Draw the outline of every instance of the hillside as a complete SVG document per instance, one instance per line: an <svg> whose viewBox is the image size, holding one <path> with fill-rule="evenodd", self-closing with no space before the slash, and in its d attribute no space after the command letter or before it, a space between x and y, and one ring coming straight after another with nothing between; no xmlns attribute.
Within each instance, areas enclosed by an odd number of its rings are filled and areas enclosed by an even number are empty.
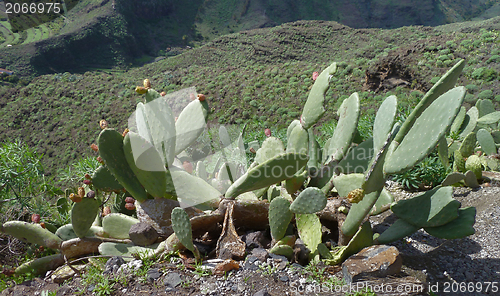
<svg viewBox="0 0 500 296"><path fill-rule="evenodd" d="M402 111L414 105L431 84L460 58L467 58L467 64L459 83L466 86L469 92L466 98L466 105L474 104L477 98L491 98L497 105L500 100L500 91L498 87L500 54L499 41L500 17L488 20L435 27L405 27L391 30L375 29L354 29L335 22L315 21L301 21L270 28L250 30L221 37L202 46L139 68L123 71L101 71L44 75L36 78L26 86L5 86L0 89L0 141L21 139L45 155L44 163L51 174L86 155L93 155L88 145L94 142L99 132L98 121L104 118L114 127L121 131L126 127L128 117L142 98L134 92L135 86L141 85L144 78L149 78L156 90L170 92L192 86L207 96L212 112L210 119L212 123L250 123L251 129L257 131L269 126L274 131L298 117L312 83L312 73L323 69L333 61L339 62L339 69L331 81L331 87L327 94L327 112L324 120L335 119L335 111L344 98L357 90L362 100L363 120L369 120L382 100L389 94L396 94L400 100L399 107ZM325 130L319 125L316 132Z"/></svg>
<svg viewBox="0 0 500 296"><path fill-rule="evenodd" d="M192 0L188 6L173 0L80 0L64 17L21 32L14 33L4 12L0 12L0 67L15 71L17 76L27 80L39 75L68 72L81 73L98 69L120 68L125 69L153 61L157 57L175 55L176 51L168 51L171 47L199 46L222 35L258 28L272 27L283 23L301 20L316 20L335 21L354 28L396 28L404 26L417 25L434 26L452 22L484 18L497 15L500 10L500 1L484 0L418 0L391 1L383 0L331 0L325 1L321 0ZM0 0L0 10L4 7Z"/></svg>

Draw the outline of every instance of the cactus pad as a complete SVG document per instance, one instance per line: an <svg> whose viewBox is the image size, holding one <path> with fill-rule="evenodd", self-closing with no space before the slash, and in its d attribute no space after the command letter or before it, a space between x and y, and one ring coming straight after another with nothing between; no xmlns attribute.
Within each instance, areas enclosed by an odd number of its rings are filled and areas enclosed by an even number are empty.
<svg viewBox="0 0 500 296"><path fill-rule="evenodd" d="M394 140L398 143L401 143L406 135L413 127L417 118L419 118L424 111L429 109L428 107L436 100L448 91L454 86L458 79L465 65L465 60L460 60L446 73L441 78L438 82L434 84L432 88L427 92L414 109L407 118L407 119L399 131ZM437 113L440 116L436 116L437 119L443 117L441 114ZM455 115L458 111L456 109Z"/></svg>
<svg viewBox="0 0 500 296"><path fill-rule="evenodd" d="M312 253L316 252L318 246L322 241L322 225L317 215L315 214L296 214L296 223L299 236L306 246Z"/></svg>
<svg viewBox="0 0 500 296"><path fill-rule="evenodd" d="M356 132L360 113L359 97L357 93L353 93L350 97L344 100L338 111L339 120L328 148L326 161L325 164L335 160L340 161L344 156L350 147L353 139Z"/></svg>
<svg viewBox="0 0 500 296"><path fill-rule="evenodd" d="M167 174L165 166L160 155L153 145L152 145L136 133L132 132L128 132L124 139L124 152L127 162L139 181L148 193L154 197L162 197L165 195L167 187Z"/></svg>
<svg viewBox="0 0 500 296"><path fill-rule="evenodd" d="M480 187L480 186L477 180L478 180L476 174L470 170L468 170L467 172L466 170L465 177L464 181L467 187L476 188Z"/></svg>
<svg viewBox="0 0 500 296"><path fill-rule="evenodd" d="M377 238L375 243L380 244L387 244L396 241L412 234L417 231L421 227L415 226L401 219L398 219L387 229Z"/></svg>
<svg viewBox="0 0 500 296"><path fill-rule="evenodd" d="M459 133L464 122L466 115L466 110L464 106L462 106L451 126L450 131L450 133Z"/></svg>
<svg viewBox="0 0 500 296"><path fill-rule="evenodd" d="M136 246L132 244L117 243L111 242L104 242L99 245L98 249L100 254L106 256L123 256L124 261L131 261L134 254L139 254L142 256L148 256L153 255L158 244L151 245L146 247Z"/></svg>
<svg viewBox="0 0 500 296"><path fill-rule="evenodd" d="M467 111L466 116L463 124L466 126L462 126L462 130L459 135L462 138L466 137L468 134L474 131L477 125L477 121L479 117L479 113L478 109L474 106Z"/></svg>
<svg viewBox="0 0 500 296"><path fill-rule="evenodd" d="M15 269L15 274L21 274L30 273L33 275L45 275L48 271L53 270L65 264L64 256L60 254L55 254L32 260L23 264Z"/></svg>
<svg viewBox="0 0 500 296"><path fill-rule="evenodd" d="M357 146L350 149L347 155L339 162L338 166L343 174L360 173L364 173L368 168L370 160L374 157L374 152L373 145L374 147L373 137L368 139Z"/></svg>
<svg viewBox="0 0 500 296"><path fill-rule="evenodd" d="M95 170L92 176L92 183L95 189L97 189L105 191L109 191L124 190L124 187L119 183L106 166L101 166Z"/></svg>
<svg viewBox="0 0 500 296"><path fill-rule="evenodd" d="M458 172L454 172L449 174L448 174L444 180L442 181L441 186L451 186L465 179L465 174Z"/></svg>
<svg viewBox="0 0 500 296"><path fill-rule="evenodd" d="M477 141L478 141L480 145L482 150L488 155L492 155L497 154L497 148L495 144L495 142L492 136L488 131L484 129L481 129L477 131Z"/></svg>
<svg viewBox="0 0 500 296"><path fill-rule="evenodd" d="M391 209L396 216L406 222L419 227L434 227L446 224L458 217L458 210L460 206L460 202L452 198L453 188L448 186L449 187L438 187L409 199L401 200L391 206Z"/></svg>
<svg viewBox="0 0 500 296"><path fill-rule="evenodd" d="M20 240L54 249L59 249L60 245L62 241L58 236L48 230L43 228L38 224L32 224L27 222L17 221L8 221L1 226L0 231L20 239Z"/></svg>
<svg viewBox="0 0 500 296"><path fill-rule="evenodd" d="M446 239L451 239L462 238L476 233L473 226L475 222L476 209L473 207L468 207L466 208L459 209L459 214L458 218L444 225L437 227L425 227L424 230L430 234L436 237Z"/></svg>
<svg viewBox="0 0 500 296"><path fill-rule="evenodd" d="M271 235L274 240L277 241L281 239L285 236L288 226L293 217L293 214L290 210L290 203L287 199L280 197L275 197L271 202L269 206L269 222L271 231Z"/></svg>
<svg viewBox="0 0 500 296"><path fill-rule="evenodd" d="M206 119L208 114L206 102L202 102L198 100L194 100L185 107L179 115L177 121L175 122L176 134L175 153L176 155L183 151L197 139L203 132L206 126Z"/></svg>
<svg viewBox="0 0 500 296"><path fill-rule="evenodd" d="M130 167L126 159L123 149L123 136L115 130L111 129L103 129L98 138L99 153L105 162L109 170L118 181L126 190L132 194L134 198L140 202L145 201L148 197L146 192Z"/></svg>
<svg viewBox="0 0 500 296"><path fill-rule="evenodd" d="M304 106L303 111L301 117L301 123L304 128L308 129L314 125L323 115L325 111L325 109L323 105L325 100L325 94L329 87L330 76L335 73L337 68L336 63L332 63L328 68L322 71L315 81Z"/></svg>
<svg viewBox="0 0 500 296"><path fill-rule="evenodd" d="M397 96L388 96L384 101L379 108L377 113L375 119L373 126L373 147L375 151L379 151L383 146L388 136L391 131L394 124L395 117L397 110Z"/></svg>
<svg viewBox="0 0 500 296"><path fill-rule="evenodd" d="M84 198L81 202L74 204L71 213L71 222L74 232L80 239L86 236L93 223L98 215L99 209L100 204L98 200L91 198Z"/></svg>
<svg viewBox="0 0 500 296"><path fill-rule="evenodd" d="M245 192L270 186L287 179L291 178L307 164L308 158L306 154L286 153L277 156L248 170L245 174L233 183L226 193L225 197L228 199L233 199L240 194Z"/></svg>
<svg viewBox="0 0 500 296"><path fill-rule="evenodd" d="M412 127L405 136L400 144L392 153L385 163L385 174L391 174L400 173L412 167L423 159L435 148L438 141L443 136L454 119L462 103L465 93L465 87L457 87L442 95L437 99L426 109L421 114L415 121Z"/></svg>
<svg viewBox="0 0 500 296"><path fill-rule="evenodd" d="M125 215L120 213L113 213L104 217L102 221L103 229L106 234L113 238L120 239L125 239L129 238L129 231L132 225L139 223L139 220L130 216Z"/></svg>
<svg viewBox="0 0 500 296"><path fill-rule="evenodd" d="M300 125L296 125L293 129L290 135L287 139L287 146L286 151L289 152L293 152L297 153L308 154L309 142L309 138L308 140L309 135L307 130L305 129Z"/></svg>
<svg viewBox="0 0 500 296"><path fill-rule="evenodd" d="M476 143L477 137L475 132L470 132L464 139L461 144L459 148L459 151L462 157L466 158L473 154L476 146Z"/></svg>
<svg viewBox="0 0 500 296"><path fill-rule="evenodd" d="M189 217L185 211L181 208L177 207L172 210L171 217L172 227L177 237L184 246L190 251L194 252L194 247L192 237L192 229Z"/></svg>
<svg viewBox="0 0 500 296"><path fill-rule="evenodd" d="M301 192L290 206L290 211L297 214L312 214L323 210L326 205L327 201L326 197L320 189L313 187L309 187Z"/></svg>
<svg viewBox="0 0 500 296"><path fill-rule="evenodd" d="M186 207L193 206L215 200L219 199L222 195L219 191L210 185L205 181L184 171L181 170L177 171L171 171L172 179L175 186L175 190L177 194L177 197L180 203L181 207Z"/></svg>
<svg viewBox="0 0 500 296"><path fill-rule="evenodd" d="M257 150L255 158L255 162L259 164L264 162L277 156L278 155L282 154L285 152L285 148L283 144L280 139L273 137L267 137L262 144L261 148Z"/></svg>

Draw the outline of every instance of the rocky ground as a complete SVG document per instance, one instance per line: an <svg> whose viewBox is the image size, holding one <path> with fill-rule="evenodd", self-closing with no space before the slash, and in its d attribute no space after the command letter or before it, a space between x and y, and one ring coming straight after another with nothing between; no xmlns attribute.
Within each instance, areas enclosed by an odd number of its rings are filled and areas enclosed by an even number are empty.
<svg viewBox="0 0 500 296"><path fill-rule="evenodd" d="M109 279L107 286L102 280L94 284L89 284L81 277L74 277L60 284L54 283L50 276L33 280L4 290L0 295L162 295L348 295L352 295L368 284L379 295L498 295L500 287L500 249L498 243L500 236L500 188L492 184L487 184L478 189L462 188L455 188L455 198L462 203L462 207L473 206L477 209L475 229L476 233L468 238L452 240L435 239L421 230L406 239L393 244L399 251L403 260L402 272L398 275L379 279L371 278L366 281L348 286L343 279L342 267L336 266L302 266L296 263L291 263L283 257L268 254L264 249L256 249L246 257L246 261L236 262L239 268L220 275L205 275L207 269L217 274L217 260L205 262L204 266L196 268L189 260L174 258L140 268L141 261L133 261L128 271L119 274L117 259L108 262L101 278ZM383 228L396 219L387 212L382 216L372 220L372 225L375 230ZM401 190L395 183L390 183L389 188L398 199L417 194ZM406 289L413 287L416 291L396 292L398 287ZM143 273L134 270L134 266ZM419 291L424 286L425 292ZM55 293L48 294L44 291Z"/></svg>

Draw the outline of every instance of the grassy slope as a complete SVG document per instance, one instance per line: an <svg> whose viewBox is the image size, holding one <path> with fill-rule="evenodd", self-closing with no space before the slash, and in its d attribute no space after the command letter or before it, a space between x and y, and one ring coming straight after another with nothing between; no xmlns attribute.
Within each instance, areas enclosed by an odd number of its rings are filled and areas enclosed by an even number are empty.
<svg viewBox="0 0 500 296"><path fill-rule="evenodd" d="M112 127L122 131L136 103L143 99L132 90L145 78L150 78L155 89L169 92L196 85L198 91L206 94L213 111L210 118L212 122L237 123L250 122L254 129L283 126L298 117L312 83L312 72L322 70L333 61L340 62L339 71L332 79L328 94L326 120L335 118L335 110L342 100L356 90L361 94L364 114L372 114L387 93L370 91L363 88L366 70L375 71L379 65L387 65L387 61L391 61L410 74L404 77L410 83L404 87L395 87L390 93L399 95L401 107L414 105L423 92L429 88L431 79L440 75L460 57L468 57L468 64L459 84L467 85L471 92L466 100L472 105L482 90L492 90L485 95L491 98L500 94L497 78L489 82L478 76L476 70L482 67L492 68L497 74L500 70L497 63L486 63L493 58L499 58L500 51L498 33L492 30L500 29L499 18L479 23L466 23L435 28L425 27L408 27L392 30L370 29L352 29L334 22L304 21L286 24L274 28L253 30L225 36L177 56L125 72L88 72L84 74L44 75L35 79L25 88L0 88L0 141L20 138L46 155L44 162L52 172L85 155L92 155L89 145L94 142L99 132L98 121L105 117ZM481 26L492 31L480 30Z"/></svg>

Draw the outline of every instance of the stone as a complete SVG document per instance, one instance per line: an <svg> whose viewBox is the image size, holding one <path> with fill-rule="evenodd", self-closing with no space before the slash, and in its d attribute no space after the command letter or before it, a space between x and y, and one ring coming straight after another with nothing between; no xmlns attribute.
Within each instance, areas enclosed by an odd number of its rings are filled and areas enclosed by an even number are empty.
<svg viewBox="0 0 500 296"><path fill-rule="evenodd" d="M178 285L182 283L182 280L179 274L174 272L171 272L167 274L164 280L164 284L173 288L177 287Z"/></svg>
<svg viewBox="0 0 500 296"><path fill-rule="evenodd" d="M386 277L392 275L396 275L401 271L402 263L402 259L396 247L384 245L375 245L363 249L358 253L348 258L342 265L342 271L344 279L348 285L359 281L365 278L377 278Z"/></svg>
<svg viewBox="0 0 500 296"><path fill-rule="evenodd" d="M252 256L256 257L258 261L265 262L269 256L269 254L267 250L262 248L257 248L252 250L251 255Z"/></svg>
<svg viewBox="0 0 500 296"><path fill-rule="evenodd" d="M142 246L147 246L151 245L155 243L159 236L159 235L155 228L151 224L140 222L139 223L132 225L129 231L129 236L132 241L135 245Z"/></svg>
<svg viewBox="0 0 500 296"><path fill-rule="evenodd" d="M263 289L259 291L252 295L255 296L270 296L272 295L268 293L267 289Z"/></svg>
<svg viewBox="0 0 500 296"><path fill-rule="evenodd" d="M85 264L82 264L78 265L74 265L72 266L74 269L71 268L67 265L62 266L52 273L51 278L52 281L59 284L71 278L75 275L75 270L81 272L85 270L86 266Z"/></svg>
<svg viewBox="0 0 500 296"><path fill-rule="evenodd" d="M160 278L162 274L159 270L158 268L153 268L149 270L148 269L146 277L148 281L153 282L159 278Z"/></svg>
<svg viewBox="0 0 500 296"><path fill-rule="evenodd" d="M117 272L121 265L125 264L125 260L120 256L116 256L111 258L106 262L105 267L104 274L108 274L109 273L114 274Z"/></svg>
<svg viewBox="0 0 500 296"><path fill-rule="evenodd" d="M263 231L252 231L254 232L249 232L242 236L241 240L245 243L248 248L264 248L269 246L271 240L265 236L265 232Z"/></svg>
<svg viewBox="0 0 500 296"><path fill-rule="evenodd" d="M143 265L143 264L142 260L139 260L137 259L122 265L121 265L117 271L117 273L125 272L126 273L137 272Z"/></svg>

